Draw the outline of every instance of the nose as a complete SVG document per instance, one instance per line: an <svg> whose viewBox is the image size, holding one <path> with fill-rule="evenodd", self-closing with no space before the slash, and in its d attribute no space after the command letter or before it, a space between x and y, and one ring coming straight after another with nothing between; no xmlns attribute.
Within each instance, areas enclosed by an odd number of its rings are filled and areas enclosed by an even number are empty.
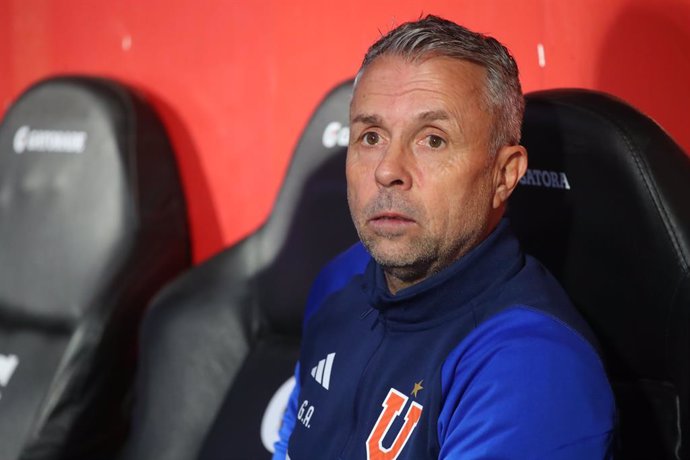
<svg viewBox="0 0 690 460"><path fill-rule="evenodd" d="M410 173L409 155L403 146L398 143L392 143L383 155L375 170L375 180L380 187L395 187L403 189L409 189L412 184L412 177Z"/></svg>

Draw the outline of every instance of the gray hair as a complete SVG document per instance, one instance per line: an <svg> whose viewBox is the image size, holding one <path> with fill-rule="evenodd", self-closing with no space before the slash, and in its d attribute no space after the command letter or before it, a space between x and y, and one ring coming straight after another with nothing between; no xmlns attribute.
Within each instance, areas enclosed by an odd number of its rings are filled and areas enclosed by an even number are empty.
<svg viewBox="0 0 690 460"><path fill-rule="evenodd" d="M492 37L477 33L455 23L433 15L429 15L422 19L402 24L389 32L372 45L368 50L355 80L355 86L363 71L377 58L384 55L399 56L414 62L434 57L443 56L472 62L486 68L487 79L485 101L487 108L493 115L493 132L489 147L491 153L496 153L503 145L517 145L520 139L521 127L524 110L524 101L515 60L505 46Z"/></svg>

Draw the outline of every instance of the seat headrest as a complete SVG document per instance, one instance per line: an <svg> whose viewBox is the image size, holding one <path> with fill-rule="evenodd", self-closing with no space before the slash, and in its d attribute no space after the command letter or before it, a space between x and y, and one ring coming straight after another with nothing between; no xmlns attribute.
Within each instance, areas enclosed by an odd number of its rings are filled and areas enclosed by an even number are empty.
<svg viewBox="0 0 690 460"><path fill-rule="evenodd" d="M103 283L125 263L121 256L128 253L142 220L156 218L170 198L170 182L177 187L178 181L170 157L153 168L157 156L171 153L163 127L152 121L150 110L133 94L118 85L100 79L60 77L43 81L28 89L8 111L0 128L0 315L18 321L24 319L39 320L57 324L71 323L85 311L104 290ZM146 177L148 185L139 182L139 175Z"/></svg>
<svg viewBox="0 0 690 460"><path fill-rule="evenodd" d="M584 90L552 90L528 94L522 141L529 153L529 169L510 201L508 214L527 251L539 258L557 276L592 326L601 342L611 371L614 376L671 379L675 369L687 368L686 364L678 365L679 355L671 352L673 343L687 342L687 327L678 327L679 320L687 317L688 303L681 305L681 297L688 299L688 267L690 263L690 214L687 203L690 192L690 160L665 132L651 120L623 102L607 95Z"/></svg>
<svg viewBox="0 0 690 460"><path fill-rule="evenodd" d="M357 241L357 236L348 210L345 174L345 160L349 138L349 107L352 90L352 80L336 87L324 98L307 125L300 139L276 203L269 219L260 234L262 263L271 265L262 276L262 283L270 284L270 289L260 289L260 301L274 329L298 334L309 288L318 272L328 260Z"/></svg>

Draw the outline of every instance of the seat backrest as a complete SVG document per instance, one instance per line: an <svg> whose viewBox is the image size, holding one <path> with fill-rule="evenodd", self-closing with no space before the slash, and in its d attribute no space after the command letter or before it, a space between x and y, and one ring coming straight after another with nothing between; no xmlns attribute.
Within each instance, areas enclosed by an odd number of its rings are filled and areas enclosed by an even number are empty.
<svg viewBox="0 0 690 460"><path fill-rule="evenodd" d="M349 133L347 124L352 83L344 83L329 93L313 115L299 142L271 216L258 231L189 272L166 288L149 311L142 332L142 349L134 423L123 457L128 460L163 458L170 460L196 458L204 443L214 445L216 437L208 431L222 407L233 411L231 426L223 425L216 428L223 438L223 458L254 459L270 458L270 453L261 437L262 418L272 396L291 375L298 356L302 317L309 287L321 267L330 259L357 240L347 207L344 162ZM280 417L279 413L271 424L277 434Z"/></svg>
<svg viewBox="0 0 690 460"><path fill-rule="evenodd" d="M689 435L690 317L690 159L657 124L624 102L603 94L582 90L552 90L528 94L522 140L529 153L529 170L509 202L509 212L513 225L527 251L545 263L562 283L599 338L617 401L620 421L619 459L689 459L690 451L685 443Z"/></svg>
<svg viewBox="0 0 690 460"><path fill-rule="evenodd" d="M131 380L137 325L143 309L157 288L190 264L185 207L173 154L163 126L144 100L116 82L87 77L61 77L45 80L27 89L8 110L0 127L0 447L2 459L94 458L99 449L111 449L124 432L123 401Z"/></svg>

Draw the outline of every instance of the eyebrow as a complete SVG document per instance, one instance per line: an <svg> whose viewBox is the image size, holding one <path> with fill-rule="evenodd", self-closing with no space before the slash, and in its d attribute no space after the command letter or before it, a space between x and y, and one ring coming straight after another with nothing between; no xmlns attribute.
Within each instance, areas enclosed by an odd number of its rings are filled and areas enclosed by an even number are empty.
<svg viewBox="0 0 690 460"><path fill-rule="evenodd" d="M446 111L442 110L436 110L432 111L429 111L421 113L416 117L421 121L427 121L450 120L450 116Z"/></svg>
<svg viewBox="0 0 690 460"><path fill-rule="evenodd" d="M382 119L378 115L368 114L359 114L352 119L351 124L359 123L368 124L378 125L382 124Z"/></svg>
<svg viewBox="0 0 690 460"><path fill-rule="evenodd" d="M449 114L443 110L435 110L433 111L428 111L420 113L417 117L418 120L428 122L432 121L449 120L450 118ZM373 114L359 114L352 119L351 124L360 123L374 125L378 125L382 124L382 119L380 116Z"/></svg>

